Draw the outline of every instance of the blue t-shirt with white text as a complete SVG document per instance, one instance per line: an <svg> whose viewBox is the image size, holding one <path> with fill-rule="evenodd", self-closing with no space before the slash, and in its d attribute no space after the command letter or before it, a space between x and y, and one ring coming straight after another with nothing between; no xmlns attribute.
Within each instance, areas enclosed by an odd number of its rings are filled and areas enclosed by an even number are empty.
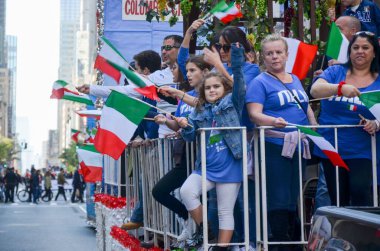
<svg viewBox="0 0 380 251"><path fill-rule="evenodd" d="M286 83L287 88L278 80L264 72L262 73L253 80L248 87L246 94L246 103L258 103L263 105L263 114L276 118L281 117L287 122L300 125L308 125L309 123L306 115L309 99L300 81L296 76L292 74L292 83ZM283 139L279 138L266 138L266 141L281 145L283 144ZM296 129L278 128L272 129L285 132L297 130ZM302 106L302 108L294 98L293 95L297 97Z"/></svg>
<svg viewBox="0 0 380 251"><path fill-rule="evenodd" d="M334 96L334 97L327 99L321 101L321 109L319 119L319 125L358 125L360 121L359 114L370 120L376 119L364 104L360 101L358 97L350 98ZM371 159L371 148L370 135L361 128L342 128L338 130L338 151L344 160L345 159L364 158ZM348 68L342 65L335 65L327 68L317 79L321 78L332 84L338 84L346 79L346 76ZM334 130L332 129L321 128L317 131L334 146ZM374 82L365 88L358 88L362 92L380 90L380 78L379 75ZM326 158L319 148L315 148L314 153L318 156ZM379 148L379 133L376 133L378 146Z"/></svg>

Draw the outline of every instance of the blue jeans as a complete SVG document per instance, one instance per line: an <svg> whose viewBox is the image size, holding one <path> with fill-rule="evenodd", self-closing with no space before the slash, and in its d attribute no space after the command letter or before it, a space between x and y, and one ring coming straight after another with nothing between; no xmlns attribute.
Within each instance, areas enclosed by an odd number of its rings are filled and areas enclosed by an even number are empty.
<svg viewBox="0 0 380 251"><path fill-rule="evenodd" d="M350 170L350 172L343 168L338 168L339 174L339 184L340 202L340 206L368 206L372 205L373 198L372 197L372 192L371 188L372 184L372 160L368 159L344 159ZM336 172L335 168L328 159L323 159L322 162L325 169L325 176L331 200L332 205L337 205L336 200Z"/></svg>
<svg viewBox="0 0 380 251"><path fill-rule="evenodd" d="M130 219L131 222L138 223L143 223L143 206L142 189L142 182L140 177L139 179L139 184L138 182L139 188L139 192L138 197L139 197L135 207L133 211L132 215Z"/></svg>
<svg viewBox="0 0 380 251"><path fill-rule="evenodd" d="M287 210L292 212L296 211L298 196L299 198L299 179L298 152L296 151L292 159L281 156L282 150L282 145L278 145L266 142L266 168L267 190L267 204L268 211L279 210ZM306 161L302 158L302 170L305 170Z"/></svg>
<svg viewBox="0 0 380 251"><path fill-rule="evenodd" d="M316 193L315 198L315 210L316 210L320 207L326 206L330 206L331 205L331 201L328 190L326 181L324 169L322 163L320 163L319 166L319 175L318 180Z"/></svg>

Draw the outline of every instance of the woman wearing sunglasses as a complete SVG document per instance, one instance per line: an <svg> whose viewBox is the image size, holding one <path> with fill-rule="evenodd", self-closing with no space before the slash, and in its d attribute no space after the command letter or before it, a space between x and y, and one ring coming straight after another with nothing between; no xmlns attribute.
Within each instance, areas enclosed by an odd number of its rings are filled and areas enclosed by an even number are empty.
<svg viewBox="0 0 380 251"><path fill-rule="evenodd" d="M366 31L362 31L355 34L348 47L348 55L349 59L346 64L330 66L318 77L311 90L311 95L316 98L332 97L321 101L321 110L319 118L319 124L324 125L356 125L361 124L365 127L343 128L338 130L338 147L339 153L349 168L349 171L343 168L339 168L339 184L340 206L369 206L372 202L371 193L372 175L371 139L370 135L376 135L377 141L377 147L379 147L380 140L378 132L380 128L379 123L364 104L359 100L358 96L363 92L380 90L379 65L379 55L380 51L377 38L373 33ZM319 149L315 149L315 155L321 156L330 197L333 205L337 205L337 201L335 168L326 157ZM318 132L331 143L334 145L334 133L333 129L319 129Z"/></svg>

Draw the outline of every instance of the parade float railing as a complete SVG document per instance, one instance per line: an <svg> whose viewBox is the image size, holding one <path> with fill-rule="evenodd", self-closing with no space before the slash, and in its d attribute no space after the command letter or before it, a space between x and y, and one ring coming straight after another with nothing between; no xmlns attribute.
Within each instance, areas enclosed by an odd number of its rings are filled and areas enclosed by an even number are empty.
<svg viewBox="0 0 380 251"><path fill-rule="evenodd" d="M272 129L275 127L267 126L256 127L254 131L254 166L255 180L256 215L256 250L268 250L268 246L273 245L307 245L307 228L311 223L306 221L304 195L305 187L308 183L303 176L305 173L302 169L301 133L298 134L298 149L296 153L298 153L299 173L299 189L298 210L299 218L301 222L300 227L300 239L297 241L269 241L269 236L270 232L268 223L267 202L266 168L265 145L265 130ZM376 135L368 135L371 139L372 169L373 206L378 208L378 198L376 154ZM334 132L334 147L339 153L338 144L338 131L345 128L362 127L364 126L342 125L336 125L332 126L328 125L322 126L306 126L312 128L331 128ZM339 167L336 167L336 174L337 206L339 207ZM294 126L288 126L285 128L297 128ZM347 147L356 147L354 146L344 146ZM311 178L316 180L317 177Z"/></svg>

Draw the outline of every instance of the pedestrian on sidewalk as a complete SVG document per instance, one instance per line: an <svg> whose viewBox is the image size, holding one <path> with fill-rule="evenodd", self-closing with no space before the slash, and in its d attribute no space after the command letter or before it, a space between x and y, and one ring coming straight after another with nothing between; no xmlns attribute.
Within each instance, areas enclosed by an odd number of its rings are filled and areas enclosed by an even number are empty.
<svg viewBox="0 0 380 251"><path fill-rule="evenodd" d="M65 193L64 186L65 182L67 184L64 174L64 169L62 168L60 168L60 174L59 172L57 180L58 186L58 192L55 198L55 200L56 202L60 194L62 194L64 198L65 201L67 201L67 199Z"/></svg>
<svg viewBox="0 0 380 251"><path fill-rule="evenodd" d="M52 197L53 197L51 189L52 187L51 179L52 179L51 171L49 170L45 173L44 177L44 181L45 193L42 197L43 198L47 197L49 200L49 202Z"/></svg>
<svg viewBox="0 0 380 251"><path fill-rule="evenodd" d="M83 181L81 176L79 173L78 169L74 172L72 184L73 188L71 199L71 202L74 203L76 202L75 197L76 197L81 201L79 202L84 203L83 196Z"/></svg>
<svg viewBox="0 0 380 251"><path fill-rule="evenodd" d="M17 182L17 177L14 172L14 168L8 168L6 175L4 176L5 186L5 202L6 204L9 200L12 203L14 203L14 192L15 186Z"/></svg>

